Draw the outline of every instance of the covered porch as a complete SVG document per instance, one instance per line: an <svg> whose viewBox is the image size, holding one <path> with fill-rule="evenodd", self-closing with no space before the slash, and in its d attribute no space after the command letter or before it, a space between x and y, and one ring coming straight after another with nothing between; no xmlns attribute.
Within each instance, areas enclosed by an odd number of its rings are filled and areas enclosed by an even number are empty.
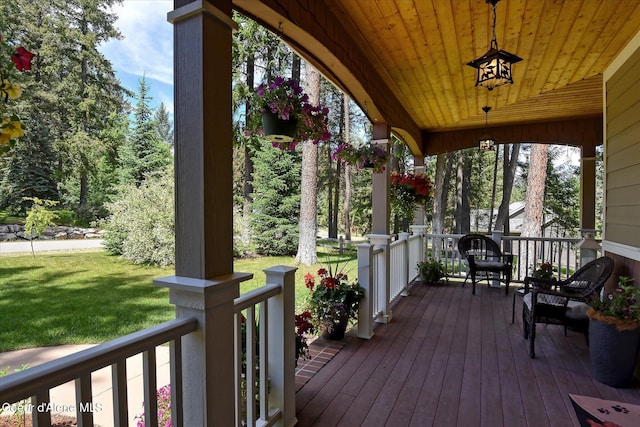
<svg viewBox="0 0 640 427"><path fill-rule="evenodd" d="M472 146L484 123L479 108L489 102L486 92L473 87L463 61L451 59L452 69L431 65L419 66L435 81L450 81L452 75L465 77L435 88L425 99L434 103L448 94L446 105L415 109L425 103L399 96L391 72L381 66L395 61L379 56L387 51L381 44L368 48L359 33L347 33L349 17L333 15L335 1L174 0L174 11L169 14L175 34L176 154L176 276L157 279L156 284L171 288L171 302L176 305L176 321L101 346L98 350L27 373L2 385L8 402L34 396L34 403L49 403L49 388L59 381L76 380L79 402L91 401L91 371L112 365L114 386L114 425L126 425L125 358L142 352L145 362L145 413L151 426L155 421L155 346L171 342L173 398L176 403L175 425L227 427L240 424L239 313L248 308L270 314L269 324L261 322L260 408L256 417L256 402L249 402L251 425L394 425L569 425L573 422L569 392L640 404L640 390L615 390L591 380L587 347L581 334L562 335L562 328L546 327L539 332L539 358L530 360L518 317L511 325L512 300L497 289L482 287L476 297L460 286L415 287L393 304L393 321L373 326L374 340L355 338L296 394L293 373L293 331L292 269L269 268L266 286L256 294L239 296L239 283L248 276L233 270L232 176L231 35L235 24L230 18L233 7L270 25L310 61L361 104L374 124L374 138L384 145L393 130L411 147L419 166L422 156ZM597 57L598 66L545 87L552 69L535 66L533 40L527 42L531 70L544 72L525 78L523 65L519 70L523 93L496 90L495 135L507 142L525 141L558 142L583 146L582 229L594 229L595 145L603 142L602 70L637 32L640 10L628 1L616 16L611 10L601 11L615 21L606 28L617 33L616 46ZM373 177L373 233L389 243L388 171ZM461 58L474 58L486 45L474 50L465 28L471 28L471 10L468 25L458 26L463 34L444 38L465 41ZM483 0L476 1L473 16L486 22L488 10ZM384 305L391 295L389 270L382 270ZM402 85L403 93L425 93L423 80L412 86ZM79 425L92 425L92 414L78 412ZM592 17L602 2L586 1L584 6ZM49 413L36 413L37 425L50 425ZM545 2L511 2L514 9ZM424 13L425 22L436 21L438 13ZM537 20L526 24L552 33ZM512 33L532 36L530 31L517 27ZM365 317L369 323L378 312L378 306ZM586 47L576 61L589 57ZM582 101L567 108L567 99ZM448 61L444 50L435 56Z"/></svg>
<svg viewBox="0 0 640 427"><path fill-rule="evenodd" d="M561 326L543 326L538 333L539 352L536 359L529 358L526 342L522 335L521 302L517 297L515 323L511 324L513 297L505 297L502 289L479 286L477 296L472 296L469 286L461 287L459 282L447 285L431 286L418 283L411 287L409 296L400 298L393 306L393 321L388 324L378 324L375 329L375 339L365 340L354 338L348 340L340 352L296 393L296 407L298 426L370 425L409 426L564 426L579 425L568 394L583 395L640 405L640 388L616 389L593 380L588 349L583 333L568 331L565 337Z"/></svg>

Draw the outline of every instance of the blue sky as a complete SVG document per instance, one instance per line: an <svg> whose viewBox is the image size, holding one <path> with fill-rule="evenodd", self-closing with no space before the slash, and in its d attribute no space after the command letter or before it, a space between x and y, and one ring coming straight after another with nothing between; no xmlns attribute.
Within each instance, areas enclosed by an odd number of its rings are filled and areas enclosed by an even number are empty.
<svg viewBox="0 0 640 427"><path fill-rule="evenodd" d="M123 36L123 40L114 40L100 47L100 51L112 62L115 71L123 86L137 93L139 81L144 74L151 91L151 106L156 109L162 101L172 117L174 112L173 89L173 26L166 20L167 13L173 9L173 0L124 0L121 5L116 5L112 11L119 17L116 26Z"/></svg>

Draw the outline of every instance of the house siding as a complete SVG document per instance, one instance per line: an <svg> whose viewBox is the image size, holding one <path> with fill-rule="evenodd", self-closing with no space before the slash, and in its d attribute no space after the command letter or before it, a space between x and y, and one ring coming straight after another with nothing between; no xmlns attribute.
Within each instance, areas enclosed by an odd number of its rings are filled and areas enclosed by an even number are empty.
<svg viewBox="0 0 640 427"><path fill-rule="evenodd" d="M604 75L605 105L605 160L606 164L605 191L605 248L622 256L637 258L633 255L640 247L640 47L623 52L624 57L610 72ZM626 248L622 255L615 249ZM607 242L612 244L607 248ZM633 40L639 40L638 36Z"/></svg>

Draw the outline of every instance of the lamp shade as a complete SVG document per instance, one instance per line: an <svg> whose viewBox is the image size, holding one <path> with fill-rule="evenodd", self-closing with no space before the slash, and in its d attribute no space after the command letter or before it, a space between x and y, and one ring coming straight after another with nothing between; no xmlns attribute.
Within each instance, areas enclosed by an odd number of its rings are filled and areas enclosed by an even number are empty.
<svg viewBox="0 0 640 427"><path fill-rule="evenodd" d="M512 64L522 61L522 58L508 52L493 47L482 56L466 64L477 69L477 76L475 86L481 86L491 90L495 87L513 83L512 72L511 68Z"/></svg>
<svg viewBox="0 0 640 427"><path fill-rule="evenodd" d="M480 139L479 144L479 150L482 151L491 151L495 149L496 140L488 136L484 136Z"/></svg>

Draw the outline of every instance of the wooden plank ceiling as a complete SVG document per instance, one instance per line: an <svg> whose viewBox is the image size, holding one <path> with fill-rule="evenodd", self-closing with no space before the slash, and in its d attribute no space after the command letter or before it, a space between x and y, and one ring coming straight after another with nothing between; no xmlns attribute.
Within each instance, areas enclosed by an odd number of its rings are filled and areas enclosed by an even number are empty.
<svg viewBox="0 0 640 427"><path fill-rule="evenodd" d="M491 7L483 0L324 0L327 8L362 51L423 135L462 129L484 127L483 105L492 106L488 125L516 125L544 121L555 121L602 116L602 73L640 29L640 0L502 0L497 5L496 35L499 48L524 58L513 67L514 84L499 87L491 91L475 86L475 70L465 64L487 52L491 39ZM306 56L319 58L317 62L331 68L320 52L316 54L307 46ZM262 0L266 3L278 3L284 10L286 2ZM333 78L344 82L339 71L334 71ZM356 89L344 88L356 95ZM306 28L311 35L317 30ZM355 97L362 107L363 100ZM300 2L289 0L288 5ZM234 0L236 4L249 2Z"/></svg>

